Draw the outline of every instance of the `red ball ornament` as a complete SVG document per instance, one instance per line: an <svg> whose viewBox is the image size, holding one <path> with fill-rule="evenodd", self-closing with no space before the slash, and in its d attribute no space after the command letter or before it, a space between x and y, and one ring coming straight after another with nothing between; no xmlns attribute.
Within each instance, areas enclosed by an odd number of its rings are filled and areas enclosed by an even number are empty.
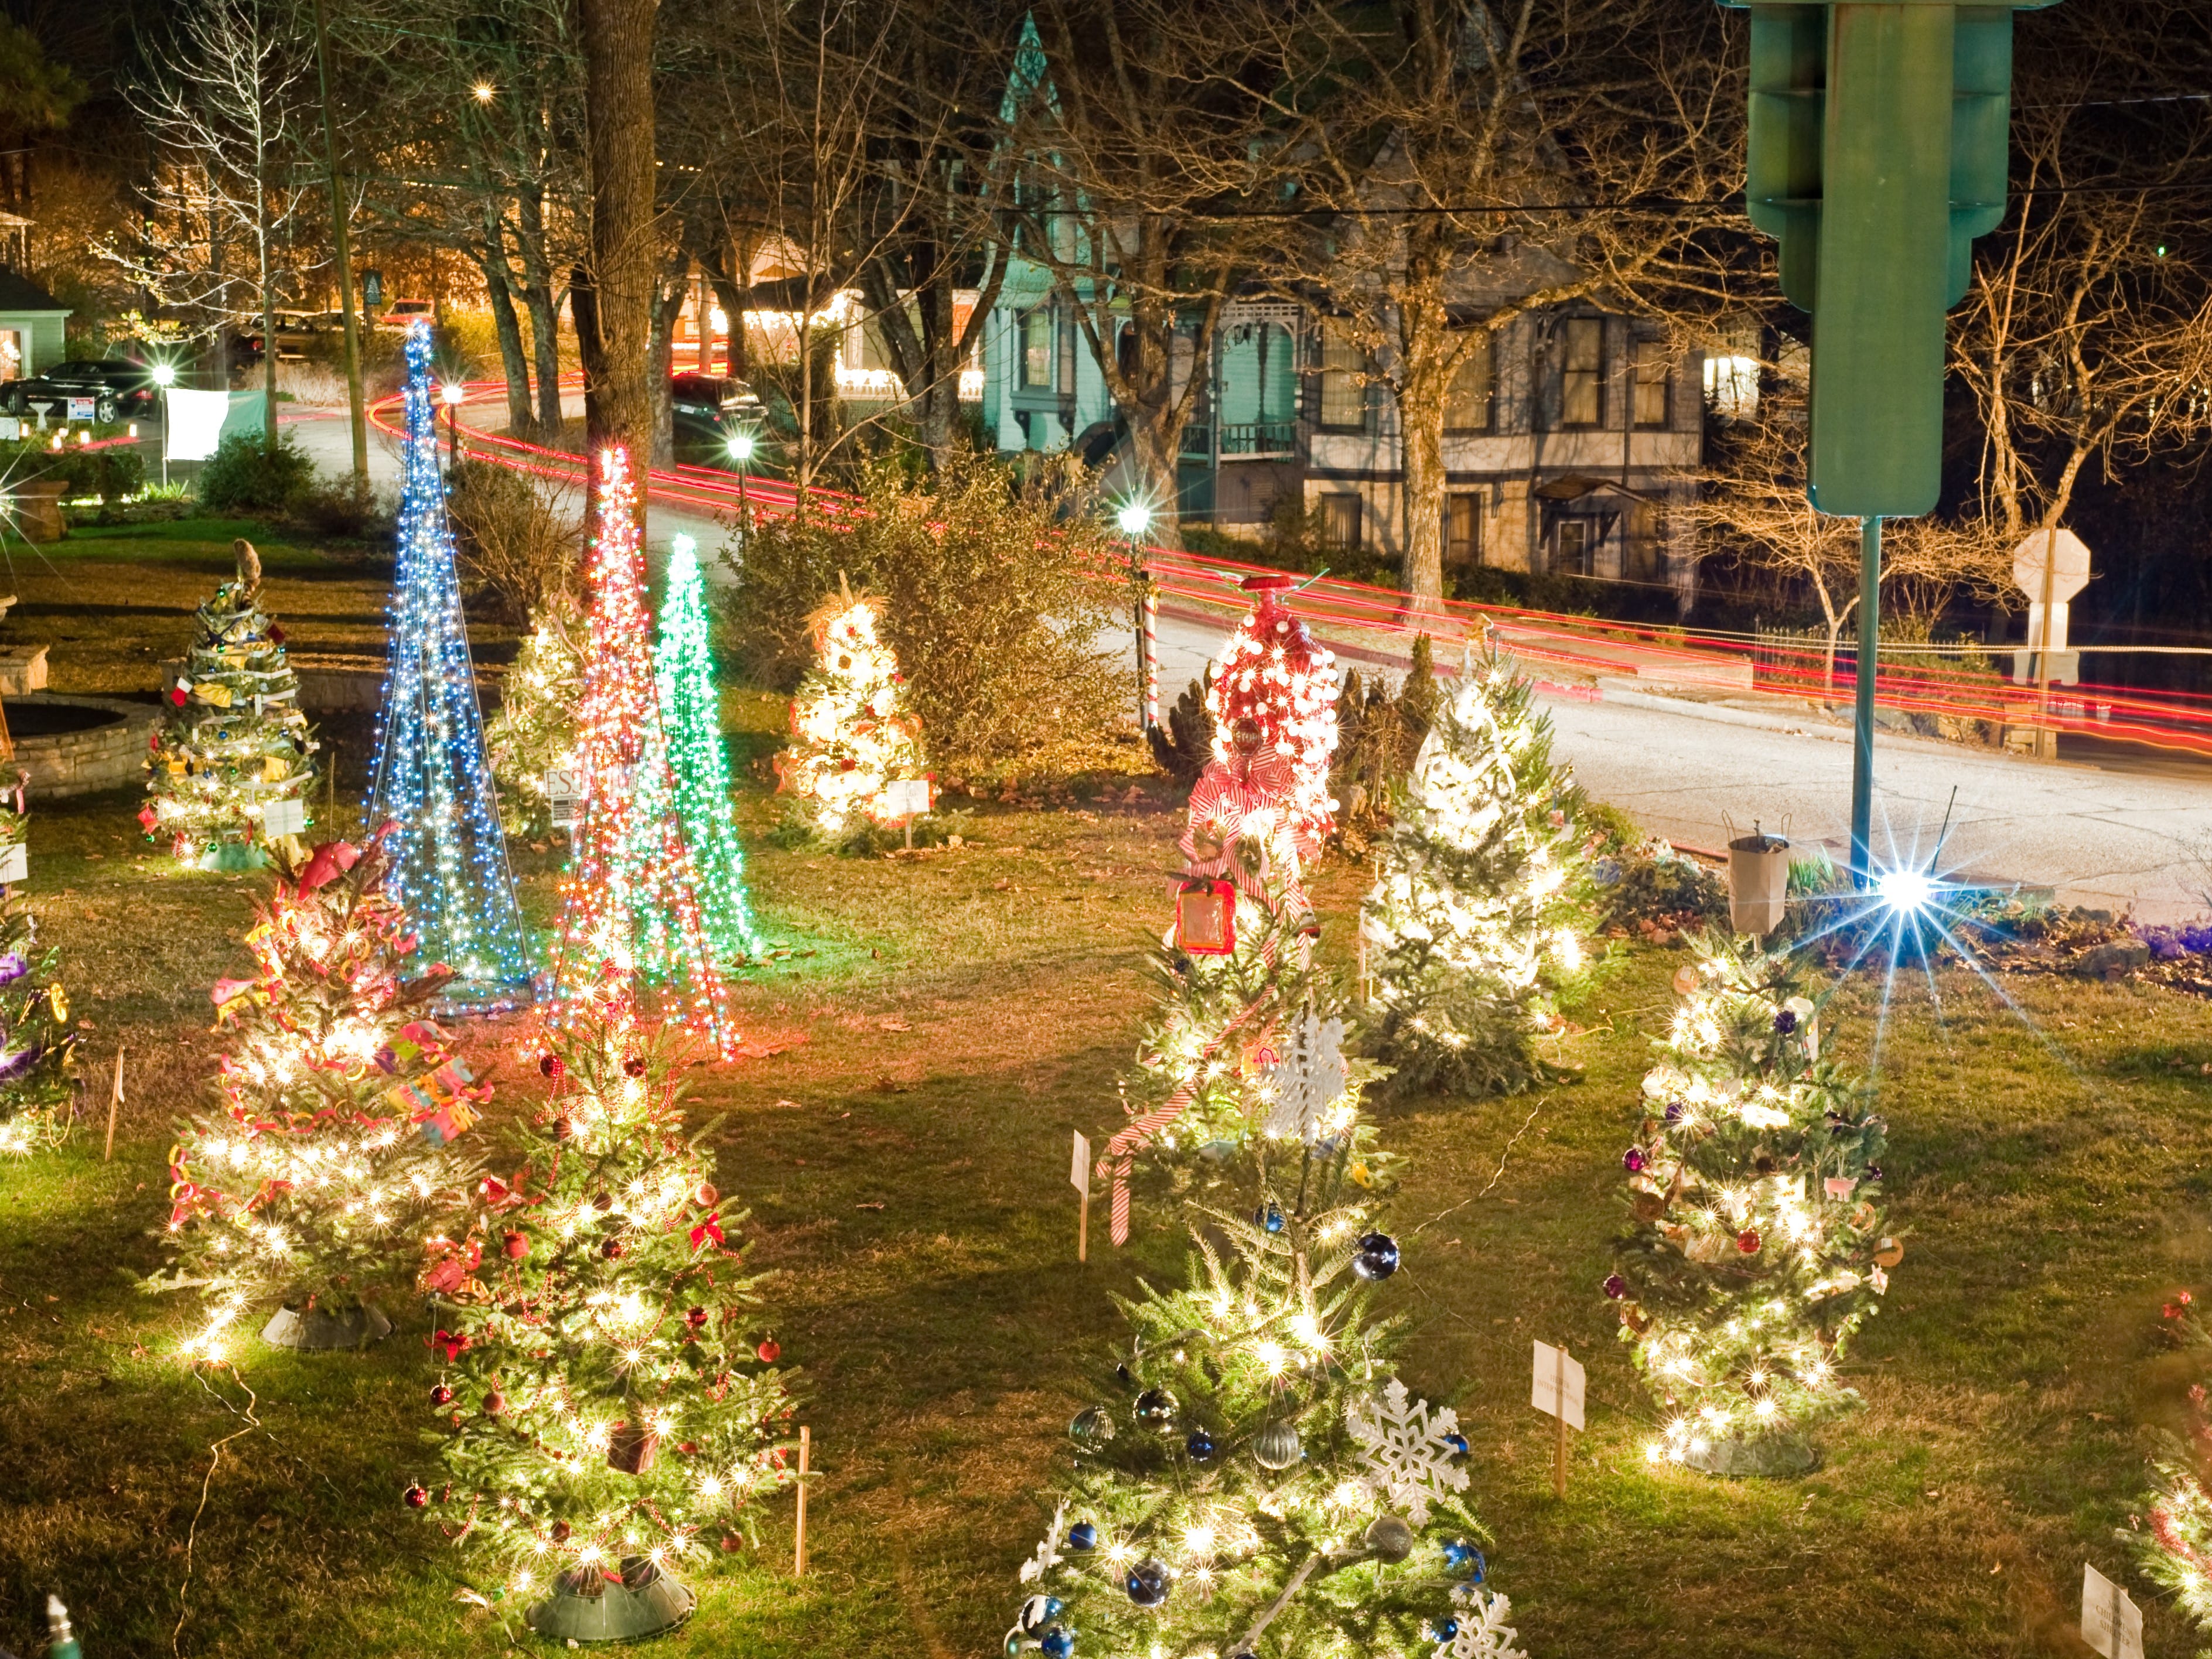
<svg viewBox="0 0 2212 1659"><path fill-rule="evenodd" d="M403 1492L403 1499L408 1507L417 1509L422 1508L428 1504L429 1496L427 1491L418 1484L410 1484Z"/></svg>
<svg viewBox="0 0 2212 1659"><path fill-rule="evenodd" d="M526 1257L530 1249L530 1242L525 1235L518 1231L509 1231L503 1234L502 1243L504 1253L508 1259L520 1261Z"/></svg>
<svg viewBox="0 0 2212 1659"><path fill-rule="evenodd" d="M625 1058L623 1063L624 1074L634 1079L646 1076L648 1067L643 1057L633 1054Z"/></svg>
<svg viewBox="0 0 2212 1659"><path fill-rule="evenodd" d="M539 1066L541 1073L549 1079L559 1078L566 1073L565 1062L556 1054L548 1054L541 1057Z"/></svg>
<svg viewBox="0 0 2212 1659"><path fill-rule="evenodd" d="M705 1208L713 1208L719 1201L719 1192L712 1183L702 1182L696 1188L693 1195L696 1203Z"/></svg>
<svg viewBox="0 0 2212 1659"><path fill-rule="evenodd" d="M571 1525L564 1521L555 1521L550 1530L552 1540L556 1543L565 1542L571 1534Z"/></svg>
<svg viewBox="0 0 2212 1659"><path fill-rule="evenodd" d="M570 1119L564 1115L556 1117L551 1125L552 1138L557 1142L565 1142L574 1135L574 1126Z"/></svg>
<svg viewBox="0 0 2212 1659"><path fill-rule="evenodd" d="M772 1340L765 1340L757 1346L757 1353L763 1364L774 1364L780 1356L780 1346Z"/></svg>
<svg viewBox="0 0 2212 1659"><path fill-rule="evenodd" d="M1761 1242L1759 1235L1755 1230L1747 1229L1737 1236L1736 1243L1740 1251L1747 1255L1754 1254L1760 1249Z"/></svg>
<svg viewBox="0 0 2212 1659"><path fill-rule="evenodd" d="M483 1412L487 1416L498 1417L505 1412L507 1403L502 1394L495 1389L485 1396L483 1404Z"/></svg>
<svg viewBox="0 0 2212 1659"><path fill-rule="evenodd" d="M448 1386L441 1383L434 1387L430 1392L430 1403L434 1407L442 1407L449 1404L454 1397L454 1391Z"/></svg>
<svg viewBox="0 0 2212 1659"><path fill-rule="evenodd" d="M687 1310L685 1316L687 1324L695 1330L704 1327L709 1317L708 1310L704 1306L695 1306Z"/></svg>
<svg viewBox="0 0 2212 1659"><path fill-rule="evenodd" d="M720 1539L719 1547L724 1553L737 1553L743 1548L743 1540L738 1534L725 1533Z"/></svg>
<svg viewBox="0 0 2212 1659"><path fill-rule="evenodd" d="M604 1258L611 1261L618 1259L624 1254L624 1245L619 1237L609 1237L600 1245L600 1253Z"/></svg>

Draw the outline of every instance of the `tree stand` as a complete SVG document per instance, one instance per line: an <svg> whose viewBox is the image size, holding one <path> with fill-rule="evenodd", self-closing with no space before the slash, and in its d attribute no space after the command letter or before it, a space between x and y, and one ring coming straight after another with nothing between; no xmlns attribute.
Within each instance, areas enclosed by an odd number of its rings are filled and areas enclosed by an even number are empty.
<svg viewBox="0 0 2212 1659"><path fill-rule="evenodd" d="M625 1558L620 1583L609 1582L602 1574L584 1568L556 1577L553 1595L532 1606L524 1616L532 1631L557 1642L580 1643L635 1641L661 1633L686 1622L696 1606L695 1594L643 1557Z"/></svg>
<svg viewBox="0 0 2212 1659"><path fill-rule="evenodd" d="M1802 1478L1819 1468L1823 1459L1820 1449L1805 1437L1778 1433L1750 1440L1731 1440L1712 1443L1704 1453L1691 1451L1685 1459L1686 1466L1702 1473L1726 1478L1759 1477L1784 1480Z"/></svg>
<svg viewBox="0 0 2212 1659"><path fill-rule="evenodd" d="M274 1313L261 1333L263 1340L274 1346L300 1350L329 1350L364 1347L389 1335L393 1328L388 1317L376 1307L364 1304L334 1313L318 1308L303 1312L286 1306Z"/></svg>

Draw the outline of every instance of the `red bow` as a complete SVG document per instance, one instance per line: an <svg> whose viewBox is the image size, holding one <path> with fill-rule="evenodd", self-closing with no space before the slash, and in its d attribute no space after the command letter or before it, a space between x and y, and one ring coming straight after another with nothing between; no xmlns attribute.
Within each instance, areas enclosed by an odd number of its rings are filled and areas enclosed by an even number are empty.
<svg viewBox="0 0 2212 1659"><path fill-rule="evenodd" d="M705 1240L710 1238L718 1247L724 1243L726 1237L717 1213L708 1214L690 1230L690 1237L695 1251L702 1248Z"/></svg>
<svg viewBox="0 0 2212 1659"><path fill-rule="evenodd" d="M455 1362L460 1354L472 1346L472 1340L466 1334L454 1334L441 1328L428 1340L427 1346L443 1348L447 1363Z"/></svg>

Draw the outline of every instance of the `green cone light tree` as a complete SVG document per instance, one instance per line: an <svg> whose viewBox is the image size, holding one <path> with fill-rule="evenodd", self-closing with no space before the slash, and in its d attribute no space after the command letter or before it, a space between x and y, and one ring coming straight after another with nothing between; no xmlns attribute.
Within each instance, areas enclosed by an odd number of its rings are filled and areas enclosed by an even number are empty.
<svg viewBox="0 0 2212 1659"><path fill-rule="evenodd" d="M1869 1091L1826 1057L1822 1025L1796 963L1750 941L1703 938L1678 982L1688 986L1643 1087L1644 1114L1624 1156L1629 1216L1603 1290L1620 1309L1622 1340L1668 1415L1645 1455L1721 1474L1801 1474L1815 1461L1809 1431L1858 1401L1837 1374L1850 1337L1875 1310L1903 1246L1885 1234L1879 1200L1886 1122L1870 1110Z"/></svg>
<svg viewBox="0 0 2212 1659"><path fill-rule="evenodd" d="M275 807L280 818L296 802L305 827L304 804L315 778L311 757L318 747L299 704L299 680L289 660L282 631L259 607L260 564L250 543L235 543L240 577L221 587L196 613L194 638L185 670L168 691L169 712L150 741L147 802L138 816L149 840L166 842L179 861L210 869L245 870L265 866L272 841L299 850L295 830L269 831L267 813Z"/></svg>
<svg viewBox="0 0 2212 1659"><path fill-rule="evenodd" d="M1552 761L1549 721L1534 709L1530 684L1493 654L1437 713L1397 801L1396 818L1382 842L1377 880L1362 906L1360 922L1376 988L1375 1043L1378 1058L1395 1071L1395 1087L1482 1093L1525 1089L1545 1075L1534 1042L1556 1022L1556 995L1582 975L1595 916L1577 791L1566 768Z"/></svg>
<svg viewBox="0 0 2212 1659"><path fill-rule="evenodd" d="M443 964L421 965L409 923L385 888L386 860L379 841L363 848L329 842L276 886L246 937L254 969L248 978L218 981L212 993L225 1045L217 1072L221 1109L189 1117L172 1152L171 1269L146 1281L149 1290L200 1289L206 1318L185 1348L191 1358L220 1359L235 1343L234 1326L249 1313L274 1310L264 1336L285 1346L346 1346L388 1334L390 1322L374 1298L404 1294L426 1273L432 1283L453 1272L443 1224L473 1173L453 1143L469 1128L488 1092L452 1049L449 1035L423 1016L451 977Z"/></svg>
<svg viewBox="0 0 2212 1659"><path fill-rule="evenodd" d="M703 1135L686 1133L676 1073L690 1058L678 1030L641 1022L624 975L612 974L548 1039L540 1067L552 1081L551 1097L509 1135L512 1177L485 1180L462 1261L469 1271L444 1291L431 1344L443 1369L430 1395L444 1469L441 1481L409 1486L405 1501L428 1511L473 1559L488 1600L532 1599L526 1622L554 1639L611 1639L644 1635L687 1617L693 1601L681 1578L757 1541L763 1500L795 1479L783 1431L792 1411L738 1234L745 1218L716 1193Z"/></svg>
<svg viewBox="0 0 2212 1659"><path fill-rule="evenodd" d="M661 720L678 815L696 873L701 922L717 962L732 962L760 956L763 947L750 912L732 807L731 773L722 737L720 699L713 672L704 583L692 538L674 538L659 624L654 663Z"/></svg>

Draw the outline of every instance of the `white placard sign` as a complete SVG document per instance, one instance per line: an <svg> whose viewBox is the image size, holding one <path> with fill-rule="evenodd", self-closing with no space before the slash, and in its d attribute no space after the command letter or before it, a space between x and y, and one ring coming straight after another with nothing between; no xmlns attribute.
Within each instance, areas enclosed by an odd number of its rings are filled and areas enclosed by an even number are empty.
<svg viewBox="0 0 2212 1659"><path fill-rule="evenodd" d="M570 770L553 769L545 774L544 783L550 805L551 825L557 830L574 828L580 817L581 796L576 775Z"/></svg>
<svg viewBox="0 0 2212 1659"><path fill-rule="evenodd" d="M0 849L0 886L21 883L27 878L27 849L25 844L19 842Z"/></svg>
<svg viewBox="0 0 2212 1659"><path fill-rule="evenodd" d="M92 422L95 420L96 403L95 398L70 397L67 400L67 418L72 422Z"/></svg>
<svg viewBox="0 0 2212 1659"><path fill-rule="evenodd" d="M1070 1183L1087 1199L1090 1190L1091 1161L1091 1146L1085 1136L1076 1131L1073 1134Z"/></svg>
<svg viewBox="0 0 2212 1659"><path fill-rule="evenodd" d="M164 458L174 460L204 460L211 457L218 445L231 398L227 392L170 388L164 395Z"/></svg>
<svg viewBox="0 0 2212 1659"><path fill-rule="evenodd" d="M884 790L885 815L892 819L927 815L931 810L931 784L926 779L893 780L887 781Z"/></svg>
<svg viewBox="0 0 2212 1659"><path fill-rule="evenodd" d="M1579 1431L1584 1427L1585 1371L1582 1364L1550 1345L1537 1340L1534 1345L1534 1370L1532 1404L1541 1412L1565 1419L1569 1426Z"/></svg>
<svg viewBox="0 0 2212 1659"><path fill-rule="evenodd" d="M301 799L270 801L263 806L264 830L270 836L302 834L307 827L306 805Z"/></svg>
<svg viewBox="0 0 2212 1659"><path fill-rule="evenodd" d="M2106 1577L2094 1566L2085 1563L2081 1629L2083 1638L2103 1659L2143 1659L2142 1612L2121 1587Z"/></svg>

